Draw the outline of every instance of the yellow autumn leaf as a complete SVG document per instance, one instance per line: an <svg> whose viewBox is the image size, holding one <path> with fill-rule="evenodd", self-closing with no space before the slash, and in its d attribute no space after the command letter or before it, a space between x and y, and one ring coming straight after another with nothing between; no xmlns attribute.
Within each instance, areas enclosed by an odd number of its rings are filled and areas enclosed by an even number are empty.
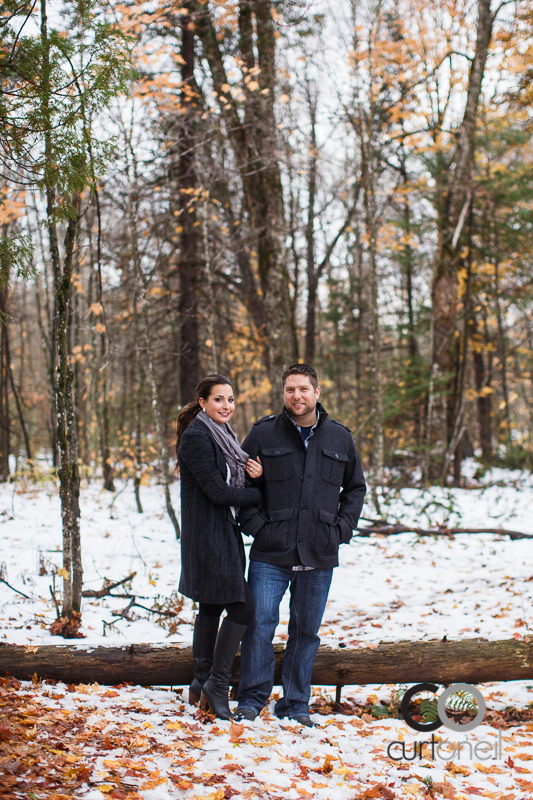
<svg viewBox="0 0 533 800"><path fill-rule="evenodd" d="M287 104L289 101L289 95L285 94L282 94L279 99L280 103L285 104Z"/></svg>
<svg viewBox="0 0 533 800"><path fill-rule="evenodd" d="M95 329L97 333L104 333L106 329L106 327L105 325L101 323L97 323L95 326Z"/></svg>
<svg viewBox="0 0 533 800"><path fill-rule="evenodd" d="M225 796L225 791L222 789L220 789L215 792L208 795L199 796L194 794L193 800L223 800Z"/></svg>
<svg viewBox="0 0 533 800"><path fill-rule="evenodd" d="M423 793L420 787L416 785L404 785L402 788L405 794L413 796L419 796Z"/></svg>
<svg viewBox="0 0 533 800"><path fill-rule="evenodd" d="M92 304L91 305L88 310L89 312L94 314L97 316L103 313L103 307L101 303L97 302Z"/></svg>
<svg viewBox="0 0 533 800"><path fill-rule="evenodd" d="M102 784L102 785L98 787L99 791L105 794L112 792L115 788L116 787L112 784Z"/></svg>
<svg viewBox="0 0 533 800"><path fill-rule="evenodd" d="M68 579L69 578L69 574L66 569L62 568L58 570L58 576L64 578L64 579Z"/></svg>
<svg viewBox="0 0 533 800"><path fill-rule="evenodd" d="M177 730L181 729L182 725L181 723L177 721L173 722L168 721L170 722L165 723L168 730Z"/></svg>

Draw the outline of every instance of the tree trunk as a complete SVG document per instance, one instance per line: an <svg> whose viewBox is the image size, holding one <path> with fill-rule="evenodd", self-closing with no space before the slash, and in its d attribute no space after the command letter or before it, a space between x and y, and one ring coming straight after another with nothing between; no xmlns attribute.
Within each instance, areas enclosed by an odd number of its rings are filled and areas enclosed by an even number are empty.
<svg viewBox="0 0 533 800"><path fill-rule="evenodd" d="M373 648L361 647L355 649L319 647L313 669L311 681L313 685L337 685L390 684L428 682L443 684L462 682L476 684L490 681L531 680L533 676L533 643L505 640L466 639L462 641L431 640L426 642L408 641L381 643ZM21 680L32 680L33 676L61 681L67 684L92 683L111 685L128 682L140 685L189 685L194 675L192 648L166 647L136 644L105 648L81 649L71 646L41 646L37 648L0 643L0 675L10 674ZM284 645L276 644L274 683L280 685ZM232 669L232 682L238 682L241 656L237 656Z"/></svg>
<svg viewBox="0 0 533 800"><path fill-rule="evenodd" d="M134 486L135 498L138 512L143 514L143 509L140 494L140 490L142 475L143 458L142 457L142 399L144 395L145 373L140 364L139 353L139 348L137 344L136 351L136 374L138 382L137 387L137 395L135 407L135 452L136 468L134 482Z"/></svg>
<svg viewBox="0 0 533 800"><path fill-rule="evenodd" d="M182 64L181 71L182 87L180 100L182 112L180 116L178 181L181 236L181 251L179 259L180 292L179 303L179 312L181 348L179 358L181 404L185 405L195 397L195 391L200 378L199 336L198 327L198 287L200 261L198 253L199 242L196 207L197 199L195 192L197 181L194 162L198 108L198 92L194 76L195 57L194 48L195 38L194 27L189 14L180 16L182 33L181 50ZM187 3L183 8L189 10Z"/></svg>
<svg viewBox="0 0 533 800"><path fill-rule="evenodd" d="M494 264L494 282L495 300L498 329L498 353L500 364L502 393L503 397L504 411L504 415L507 443L509 445L511 441L511 429L510 410L508 386L507 365L507 354L506 335L500 299L499 270L498 257L496 254Z"/></svg>
<svg viewBox="0 0 533 800"><path fill-rule="evenodd" d="M379 279L377 269L377 221L373 162L370 136L363 110L361 105L360 115L361 159L362 180L364 196L365 220L368 243L368 252L370 272L370 320L370 343L372 407L372 445L374 480L375 485L381 485L383 481L384 451L383 409L381 359L381 335L379 317ZM373 499L379 514L379 502L374 492Z"/></svg>
<svg viewBox="0 0 533 800"><path fill-rule="evenodd" d="M172 503L170 493L169 456L160 404L159 396L154 367L153 354L149 339L149 327L146 308L143 309L144 336L145 349L147 354L148 370L148 379L150 384L152 400L152 405L160 454L160 460L164 489L166 508L172 523L175 531L176 539L180 539L180 526L174 509Z"/></svg>
<svg viewBox="0 0 533 800"><path fill-rule="evenodd" d="M128 201L128 214L130 221L130 229L134 284L134 320L136 334L139 330L138 344L142 343L147 360L147 375L150 388L153 414L156 430L156 436L159 448L161 470L164 488L166 508L174 528L177 540L180 538L180 526L170 497L170 478L168 466L169 457L154 364L154 359L151 339L150 322L146 297L146 280L142 272L138 244L138 208L139 196L138 175L136 155L130 140L129 148L133 173L133 191L130 191Z"/></svg>
<svg viewBox="0 0 533 800"><path fill-rule="evenodd" d="M73 611L80 613L83 576L79 522L80 513L79 504L80 481L78 461L77 424L72 392L73 372L69 359L67 329L72 281L74 249L79 210L79 197L72 197L73 215L68 220L65 236L63 266L60 257L57 228L56 201L54 185L54 166L52 151L52 130L50 116L50 42L48 37L46 0L41 0L41 34L43 46L43 58L41 83L42 95L41 103L44 121L46 208L48 234L53 273L57 354L56 405L60 492L63 532L63 601L62 616L68 619Z"/></svg>
<svg viewBox="0 0 533 800"><path fill-rule="evenodd" d="M78 460L77 429L76 418L73 400L73 371L69 361L67 323L71 291L73 251L78 217L68 221L65 237L63 268L61 269L58 250L54 265L54 287L57 300L57 372L56 391L57 433L59 449L59 471L61 508L63 527L63 555L64 585L62 617L69 618L72 611L80 612L83 575L81 559L81 547L79 521L80 513L79 503L80 483ZM48 224L51 240L55 239L57 245L57 234L55 227L52 190L48 190ZM75 204L77 210L79 199Z"/></svg>
<svg viewBox="0 0 533 800"><path fill-rule="evenodd" d="M101 448L102 468L104 483L104 490L114 492L115 490L113 475L113 466L111 457L110 440L109 413L107 391L107 377L105 367L102 371L101 389L102 393L101 398ZM101 335L101 352L102 360L105 356L105 334Z"/></svg>
<svg viewBox="0 0 533 800"><path fill-rule="evenodd" d="M9 372L7 338L8 334L7 329L7 319L6 315L8 291L5 286L0 289L0 483L8 481L9 475L10 433L9 396L8 392Z"/></svg>
<svg viewBox="0 0 533 800"><path fill-rule="evenodd" d="M316 120L317 98L316 93L308 81L307 89L310 124L309 158L308 175L308 206L306 230L307 270L308 297L307 304L305 354L305 363L312 365L315 353L316 325L316 308L318 281L316 273L315 256L315 207L317 187L317 162L318 158L316 132Z"/></svg>
<svg viewBox="0 0 533 800"><path fill-rule="evenodd" d="M214 88L221 100L221 112L235 157L251 234L251 242L247 249L254 254L258 266L248 275L247 259L237 258L239 267L243 267L243 295L262 341L262 360L272 386L276 385L280 367L285 364L292 340L290 329L290 297L283 267L285 258L283 199L279 161L276 120L274 110L276 78L275 54L276 50L271 0L258 3L243 0L239 1L239 45L240 55L248 71L258 68L257 81L261 91L245 89L244 120L239 115L236 101L225 90L229 84L212 12L201 0L191 0L190 7L194 12L194 22L209 66Z"/></svg>
<svg viewBox="0 0 533 800"><path fill-rule="evenodd" d="M4 332L5 336L4 343L5 345L6 359L10 385L15 401L21 429L24 440L27 457L30 467L32 459L31 449L27 429L25 422L20 395L19 391L15 383L11 361L9 342L9 330L6 319L4 320L5 328ZM18 459L18 451L17 456Z"/></svg>
<svg viewBox="0 0 533 800"><path fill-rule="evenodd" d="M483 461L489 462L492 456L492 397L491 376L485 364L483 337L479 333L476 314L472 312L472 343L475 384L477 393L477 402L479 437Z"/></svg>
<svg viewBox="0 0 533 800"><path fill-rule="evenodd" d="M414 251L411 245L411 210L408 192L408 176L405 164L402 160L401 171L404 188L403 205L403 228L406 241L402 258L405 276L405 287L407 326L407 347L409 358L409 366L408 373L414 382L418 383L420 379L419 366L419 352L416 333L413 292L414 256ZM421 397L416 397L413 402L412 411L413 428L417 449L421 449L422 443L421 414L423 402Z"/></svg>
<svg viewBox="0 0 533 800"><path fill-rule="evenodd" d="M455 342L457 307L458 271L461 265L460 252L461 234L470 202L477 116L483 78L494 20L490 10L490 0L478 0L478 16L475 53L470 72L466 103L454 157L446 166L446 176L443 180L444 197L438 214L438 246L432 287L433 343L432 361L447 393L446 445L450 444L453 434L456 405L454 387L457 377Z"/></svg>

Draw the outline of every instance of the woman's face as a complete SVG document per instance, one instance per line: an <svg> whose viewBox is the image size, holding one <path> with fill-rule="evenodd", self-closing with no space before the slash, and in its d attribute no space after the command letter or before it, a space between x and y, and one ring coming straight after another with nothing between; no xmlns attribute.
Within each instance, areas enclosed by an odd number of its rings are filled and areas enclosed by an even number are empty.
<svg viewBox="0 0 533 800"><path fill-rule="evenodd" d="M232 386L221 384L213 387L207 401L200 397L199 402L201 406L214 421L221 425L229 421L235 412L235 403Z"/></svg>

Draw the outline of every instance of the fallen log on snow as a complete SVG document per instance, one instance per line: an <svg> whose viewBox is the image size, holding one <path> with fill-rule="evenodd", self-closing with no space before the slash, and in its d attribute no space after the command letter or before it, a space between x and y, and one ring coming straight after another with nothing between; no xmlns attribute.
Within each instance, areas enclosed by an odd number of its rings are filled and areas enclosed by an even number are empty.
<svg viewBox="0 0 533 800"><path fill-rule="evenodd" d="M439 684L463 682L474 684L489 681L533 679L533 642L509 640L489 641L482 639L467 639L460 641L434 640L421 642L401 641L351 649L320 646L313 670L312 681L313 685L333 685L340 686L357 684L433 682ZM11 674L19 679L48 678L69 684L92 683L115 685L128 682L141 685L188 685L193 677L192 648L138 644L120 647L82 647L74 645L30 647L0 643L0 675ZM275 682L279 685L284 645L275 645L276 663ZM236 684L239 678L239 656L234 664L233 679Z"/></svg>
<svg viewBox="0 0 533 800"><path fill-rule="evenodd" d="M533 534L497 528L450 528L442 526L436 528L424 529L397 523L377 523L357 529L357 536L368 536L373 533L389 536L409 532L415 533L419 535L438 536L445 536L449 537L458 534L477 534L488 533L509 536L511 540L515 540L529 538L533 538Z"/></svg>

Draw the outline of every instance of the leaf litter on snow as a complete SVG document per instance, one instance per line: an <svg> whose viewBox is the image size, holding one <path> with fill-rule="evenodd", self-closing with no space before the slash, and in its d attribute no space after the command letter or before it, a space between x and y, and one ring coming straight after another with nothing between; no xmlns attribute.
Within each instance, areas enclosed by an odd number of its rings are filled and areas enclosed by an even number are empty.
<svg viewBox="0 0 533 800"><path fill-rule="evenodd" d="M386 753L391 741L418 742L428 737L408 730L404 722L397 719L376 720L354 717L348 713L325 716L312 714L317 726L310 730L272 716L272 706L254 722L235 723L209 719L184 702L180 691L136 687L67 686L45 682L20 682L13 678L0 679L2 722L0 726L0 798L103 798L146 798L150 800L173 798L222 800L231 797L272 797L329 799L431 797L459 798L475 794L497 800L517 800L533 788L533 723L502 730L502 759L482 762L467 758L460 762L432 759L429 746L422 747L423 757L415 762L395 762ZM473 742L498 737L496 729L484 724L469 735ZM378 694L392 687L354 687L357 692L370 690ZM454 740L442 728L435 735L437 740ZM494 696L502 691L504 684L490 686Z"/></svg>

